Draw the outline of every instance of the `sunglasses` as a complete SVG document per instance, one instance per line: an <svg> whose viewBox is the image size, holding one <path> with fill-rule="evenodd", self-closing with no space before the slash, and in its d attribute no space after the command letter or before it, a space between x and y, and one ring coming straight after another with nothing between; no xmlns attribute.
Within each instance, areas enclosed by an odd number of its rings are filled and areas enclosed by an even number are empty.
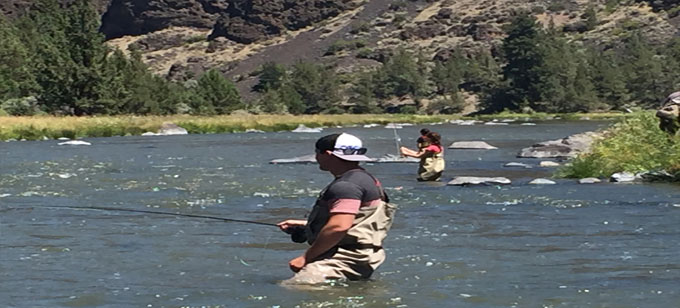
<svg viewBox="0 0 680 308"><path fill-rule="evenodd" d="M367 152L367 148L362 148L354 149L350 148L340 149L337 148L332 151L334 152L340 152L344 155L353 155L357 154L358 155L362 155L366 153ZM315 152L318 154L325 152L324 150L316 149L315 148Z"/></svg>

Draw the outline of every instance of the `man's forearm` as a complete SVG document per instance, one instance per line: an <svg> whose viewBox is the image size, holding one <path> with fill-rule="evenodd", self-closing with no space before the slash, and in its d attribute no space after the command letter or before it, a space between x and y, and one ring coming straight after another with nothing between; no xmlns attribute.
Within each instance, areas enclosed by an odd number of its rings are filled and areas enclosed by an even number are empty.
<svg viewBox="0 0 680 308"><path fill-rule="evenodd" d="M351 228L355 215L351 214L335 214L330 217L328 222L320 231L313 243L304 254L306 262L310 262L312 261L338 244L346 234L349 229Z"/></svg>
<svg viewBox="0 0 680 308"><path fill-rule="evenodd" d="M337 245L347 232L347 230L343 231L331 230L324 228L319 234L312 245L308 248L304 254L305 258L307 262L311 262L321 255Z"/></svg>

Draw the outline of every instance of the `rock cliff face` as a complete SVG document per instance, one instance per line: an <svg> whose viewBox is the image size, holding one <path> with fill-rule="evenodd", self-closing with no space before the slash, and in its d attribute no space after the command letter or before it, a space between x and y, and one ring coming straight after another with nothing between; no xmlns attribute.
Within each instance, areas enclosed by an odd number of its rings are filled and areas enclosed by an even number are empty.
<svg viewBox="0 0 680 308"><path fill-rule="evenodd" d="M231 4L218 20L209 38L224 37L239 43L251 43L273 35L278 35L287 30L297 30L311 25L322 20L338 15L352 6L352 1L345 0L232 0Z"/></svg>
<svg viewBox="0 0 680 308"><path fill-rule="evenodd" d="M0 0L0 15L7 16L11 18L14 17L23 15L36 1L26 0ZM90 1L98 11L102 14L104 13L109 3L113 0L92 0ZM74 0L58 0L59 3L66 5Z"/></svg>
<svg viewBox="0 0 680 308"><path fill-rule="evenodd" d="M112 0L103 16L101 30L109 39L129 35L136 35L145 34L174 26L179 26L210 29L221 12L225 11L229 6L229 0Z"/></svg>

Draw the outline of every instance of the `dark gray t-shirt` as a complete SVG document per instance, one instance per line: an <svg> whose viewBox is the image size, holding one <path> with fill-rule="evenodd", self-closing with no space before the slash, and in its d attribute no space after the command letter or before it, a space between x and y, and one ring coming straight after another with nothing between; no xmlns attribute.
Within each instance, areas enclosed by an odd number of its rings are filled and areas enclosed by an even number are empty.
<svg viewBox="0 0 680 308"><path fill-rule="evenodd" d="M340 199L351 199L360 200L362 204L377 200L381 198L380 190L375 179L364 170L362 169L353 169L341 175L328 185L321 199L324 201L329 202Z"/></svg>

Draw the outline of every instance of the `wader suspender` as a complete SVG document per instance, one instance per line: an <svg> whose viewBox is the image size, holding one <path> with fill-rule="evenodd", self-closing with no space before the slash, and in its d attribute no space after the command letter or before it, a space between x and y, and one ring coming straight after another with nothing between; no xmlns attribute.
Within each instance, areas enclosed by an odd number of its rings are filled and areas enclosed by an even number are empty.
<svg viewBox="0 0 680 308"><path fill-rule="evenodd" d="M375 252L383 248L383 247L370 244L347 244L338 246L337 247L349 250L355 250L372 248ZM363 169L359 169L361 170L372 178L379 190L381 200L386 203L389 203L389 198L384 190L380 181L371 174Z"/></svg>

